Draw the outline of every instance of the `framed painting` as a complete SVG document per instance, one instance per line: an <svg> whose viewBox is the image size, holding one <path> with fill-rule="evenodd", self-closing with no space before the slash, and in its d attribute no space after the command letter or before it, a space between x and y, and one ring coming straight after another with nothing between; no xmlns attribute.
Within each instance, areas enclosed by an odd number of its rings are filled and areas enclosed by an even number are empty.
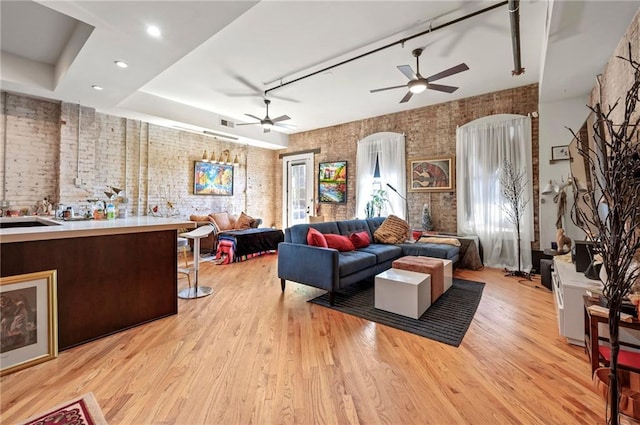
<svg viewBox="0 0 640 425"><path fill-rule="evenodd" d="M455 170L454 156L437 158L413 159L409 160L410 180L409 191L414 192L434 192L438 191L445 192L454 190Z"/></svg>
<svg viewBox="0 0 640 425"><path fill-rule="evenodd" d="M347 203L347 161L336 161L334 162L321 162L319 165L319 176L318 180L319 184L318 191L320 203Z"/></svg>
<svg viewBox="0 0 640 425"><path fill-rule="evenodd" d="M570 160L569 146L568 145L565 145L561 146L553 146L551 149L551 161L568 160Z"/></svg>
<svg viewBox="0 0 640 425"><path fill-rule="evenodd" d="M210 195L233 196L233 165L207 162L203 161L196 161L194 168L194 195Z"/></svg>
<svg viewBox="0 0 640 425"><path fill-rule="evenodd" d="M0 376L17 371L54 358L58 356L57 327L57 306L56 269L21 275L0 278Z"/></svg>

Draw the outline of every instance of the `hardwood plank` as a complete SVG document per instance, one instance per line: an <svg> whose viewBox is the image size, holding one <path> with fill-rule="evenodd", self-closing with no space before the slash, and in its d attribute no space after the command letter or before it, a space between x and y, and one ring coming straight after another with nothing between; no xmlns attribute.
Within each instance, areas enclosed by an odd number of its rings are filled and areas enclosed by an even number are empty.
<svg viewBox="0 0 640 425"><path fill-rule="evenodd" d="M109 423L146 424L461 424L468 423L523 424L604 423L605 404L593 390L588 359L583 349L568 345L558 334L552 294L538 282L520 282L491 268L480 271L456 270L456 277L487 282L481 303L461 346L456 348L306 302L323 291L289 282L285 294L281 294L275 254L229 265L201 263L200 284L215 288L212 297L178 301L178 314L62 352L55 360L0 378L0 423L13 423L87 391L93 391ZM180 289L188 284L186 278L177 279Z"/></svg>

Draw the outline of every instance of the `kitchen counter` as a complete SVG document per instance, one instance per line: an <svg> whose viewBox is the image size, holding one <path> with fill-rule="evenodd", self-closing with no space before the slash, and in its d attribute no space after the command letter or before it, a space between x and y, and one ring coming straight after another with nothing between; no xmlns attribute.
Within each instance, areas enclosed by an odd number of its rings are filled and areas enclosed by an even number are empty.
<svg viewBox="0 0 640 425"><path fill-rule="evenodd" d="M2 218L0 233L0 276L6 277L51 270L57 270L58 349L63 350L177 313L177 229L195 228L195 223L185 220L141 216L111 220L64 221L40 217Z"/></svg>
<svg viewBox="0 0 640 425"><path fill-rule="evenodd" d="M44 225L29 227L0 228L0 243L7 243L72 238L122 234L146 232L165 230L175 230L185 228L195 228L195 223L187 220L144 216L124 218L120 218L113 220L89 220L65 221L48 217L27 216L23 217L12 217L0 218L0 223L32 222L39 222Z"/></svg>

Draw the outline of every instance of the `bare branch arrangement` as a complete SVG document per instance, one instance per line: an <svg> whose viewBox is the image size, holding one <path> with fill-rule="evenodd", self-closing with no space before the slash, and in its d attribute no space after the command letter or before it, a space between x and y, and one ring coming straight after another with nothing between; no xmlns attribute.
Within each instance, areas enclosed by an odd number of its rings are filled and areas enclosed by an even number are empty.
<svg viewBox="0 0 640 425"><path fill-rule="evenodd" d="M640 112L636 109L640 87L640 64L632 58L630 44L628 58L618 57L628 63L633 71L634 81L625 96L622 123L613 123L612 113L619 106L620 100L603 112L601 103L589 108L595 115L596 120L593 126L593 144L586 143L571 129L573 136L580 141L578 151L591 171L593 192L583 194L575 191L576 195L581 197L589 208L583 209L577 207L577 201L573 204L572 218L575 224L584 231L593 242L594 253L601 255L606 277L603 281L603 294L608 303L610 342L611 347L609 415L607 423L619 424L619 413L620 391L618 385L619 323L622 302L640 276L640 144L638 140L638 127L640 123ZM590 229L595 229L599 234L591 234Z"/></svg>
<svg viewBox="0 0 640 425"><path fill-rule="evenodd" d="M526 184L526 171L517 172L512 163L505 159L503 163L502 171L499 178L500 185L503 197L505 201L501 206L506 215L508 220L514 224L516 228L517 238L517 248L518 266L517 270L508 272L510 276L530 277L529 273L525 273L521 269L521 221L526 206L529 201L525 194Z"/></svg>

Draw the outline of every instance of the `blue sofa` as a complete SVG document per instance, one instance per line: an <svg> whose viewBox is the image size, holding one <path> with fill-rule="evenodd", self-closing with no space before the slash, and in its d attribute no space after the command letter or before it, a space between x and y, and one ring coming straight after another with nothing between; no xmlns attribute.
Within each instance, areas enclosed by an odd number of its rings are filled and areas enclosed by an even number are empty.
<svg viewBox="0 0 640 425"><path fill-rule="evenodd" d="M281 286L283 293L288 280L326 290L329 294L330 303L333 304L334 292L349 285L374 276L390 268L394 260L406 255L425 256L451 260L455 264L459 257L459 247L443 244L419 243L385 244L374 243L373 233L384 221L384 216L364 220L356 219L342 221L295 225L285 230L285 240L278 245L278 276L281 281ZM354 232L367 231L372 242L368 247L346 252L340 252L335 249L307 245L307 233L310 226L325 234L331 233L347 236Z"/></svg>

